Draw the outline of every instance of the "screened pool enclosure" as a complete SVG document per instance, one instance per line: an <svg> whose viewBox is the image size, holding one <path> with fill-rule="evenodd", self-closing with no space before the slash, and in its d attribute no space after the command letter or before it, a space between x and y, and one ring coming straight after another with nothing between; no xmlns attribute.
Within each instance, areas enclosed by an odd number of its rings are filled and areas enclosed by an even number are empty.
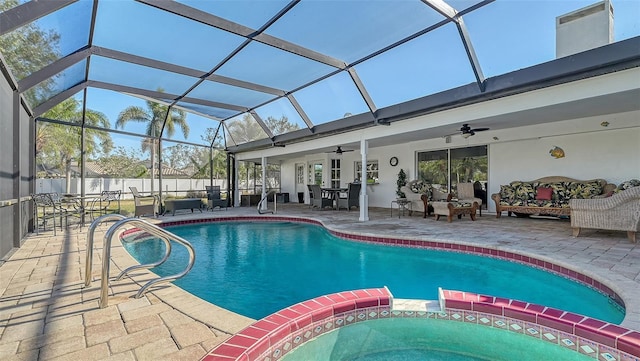
<svg viewBox="0 0 640 361"><path fill-rule="evenodd" d="M503 1L481 0L330 1L68 0L45 1L0 0L1 136L0 183L1 223L0 257L7 255L34 226L29 194L50 191L87 195L117 188L128 194L128 186L173 197L187 196L209 185L220 185L231 204L237 204L239 195L261 193L263 186L280 191L293 172L281 174L281 166L291 159L311 153L327 153L342 143L357 149L361 143L357 131L384 127L388 133L370 142L371 147L444 137L461 126L453 122L425 122L421 129L401 129L401 121L639 66L640 5L634 1ZM583 15L602 10L613 17L614 6L616 22L610 40L587 51L558 53L555 30L558 16L581 9ZM566 118L636 110L637 87L616 100L602 98L608 108L597 110L578 107L582 99L562 113ZM497 130L555 121L560 119L533 117L478 118L476 124ZM333 141L332 137L355 131L353 138ZM269 152L268 164L261 163L260 152Z"/></svg>

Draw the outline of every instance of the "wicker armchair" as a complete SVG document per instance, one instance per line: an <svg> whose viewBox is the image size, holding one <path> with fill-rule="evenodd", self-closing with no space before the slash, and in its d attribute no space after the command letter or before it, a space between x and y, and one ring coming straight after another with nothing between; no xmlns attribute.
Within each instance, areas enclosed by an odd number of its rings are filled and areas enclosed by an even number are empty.
<svg viewBox="0 0 640 361"><path fill-rule="evenodd" d="M577 237L579 235L581 228L627 231L628 238L632 242L636 243L636 232L640 231L640 187L634 187L616 193L610 197L604 198L580 199L571 199L569 202L571 213L571 225L573 229L573 235Z"/></svg>

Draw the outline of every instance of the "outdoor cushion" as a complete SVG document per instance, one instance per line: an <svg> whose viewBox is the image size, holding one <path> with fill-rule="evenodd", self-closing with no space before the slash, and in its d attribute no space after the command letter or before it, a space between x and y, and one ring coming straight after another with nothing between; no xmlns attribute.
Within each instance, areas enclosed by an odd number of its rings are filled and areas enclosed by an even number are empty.
<svg viewBox="0 0 640 361"><path fill-rule="evenodd" d="M552 198L552 193L553 189L552 188L544 187L538 187L536 190L536 200L551 200Z"/></svg>

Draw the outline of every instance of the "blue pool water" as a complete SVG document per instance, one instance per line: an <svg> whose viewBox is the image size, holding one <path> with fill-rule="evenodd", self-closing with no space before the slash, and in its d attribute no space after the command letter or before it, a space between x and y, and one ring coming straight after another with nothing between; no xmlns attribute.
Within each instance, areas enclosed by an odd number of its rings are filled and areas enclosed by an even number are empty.
<svg viewBox="0 0 640 361"><path fill-rule="evenodd" d="M331 361L335 360L346 361L445 361L534 361L545 360L584 361L593 359L572 350L522 334L469 323L432 319L398 318L388 318L356 323L333 330L303 344L284 356L281 361Z"/></svg>
<svg viewBox="0 0 640 361"><path fill-rule="evenodd" d="M170 227L169 230L191 242L196 250L196 264L185 278L175 281L177 285L197 296L222 307L255 319L261 318L296 303L322 295L356 289L387 286L396 298L437 299L437 287L516 299L566 310L619 324L624 317L624 311L610 301L606 295L573 281L529 266L470 254L360 243L336 238L320 226L295 223L252 222L248 223L229 222ZM164 244L158 240L143 242L125 243L127 249L141 264L159 260L164 251ZM162 276L178 273L185 267L187 257L185 248L176 244L169 260L152 271Z"/></svg>

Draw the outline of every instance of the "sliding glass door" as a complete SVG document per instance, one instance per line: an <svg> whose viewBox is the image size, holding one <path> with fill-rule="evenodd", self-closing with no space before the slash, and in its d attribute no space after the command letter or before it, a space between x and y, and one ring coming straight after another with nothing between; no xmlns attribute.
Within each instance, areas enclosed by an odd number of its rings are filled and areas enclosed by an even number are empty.
<svg viewBox="0 0 640 361"><path fill-rule="evenodd" d="M432 184L436 188L450 192L455 192L458 183L469 182L474 183L477 190L483 190L486 195L488 165L487 146L478 146L474 147L458 148L453 149L424 152L417 153L418 178ZM483 200L486 205L486 199Z"/></svg>

